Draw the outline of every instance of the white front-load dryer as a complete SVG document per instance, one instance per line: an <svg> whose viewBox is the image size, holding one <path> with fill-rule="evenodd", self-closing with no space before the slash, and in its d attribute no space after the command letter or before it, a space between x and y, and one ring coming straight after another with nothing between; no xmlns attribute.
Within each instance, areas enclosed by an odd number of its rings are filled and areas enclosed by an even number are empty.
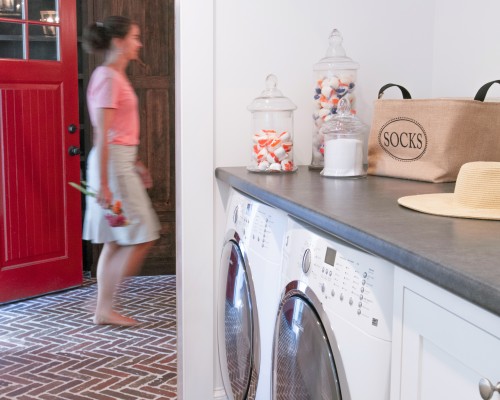
<svg viewBox="0 0 500 400"><path fill-rule="evenodd" d="M392 318L394 266L383 259L367 253L325 233L290 218L284 246L283 261L282 295L276 322L273 356L272 400L389 400Z"/></svg>
<svg viewBox="0 0 500 400"><path fill-rule="evenodd" d="M282 247L287 224L287 217L285 213L262 203L231 188L227 209L226 235L222 250L220 265L220 278L218 287L217 336L220 364L224 387L229 400L244 400L248 399L267 400L271 398L271 383L272 345L275 321L280 295L280 287L282 260Z"/></svg>

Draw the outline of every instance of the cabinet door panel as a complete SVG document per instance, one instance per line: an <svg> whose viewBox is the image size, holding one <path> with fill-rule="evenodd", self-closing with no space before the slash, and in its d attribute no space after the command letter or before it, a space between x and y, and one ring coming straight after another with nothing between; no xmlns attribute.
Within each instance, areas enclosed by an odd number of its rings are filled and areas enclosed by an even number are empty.
<svg viewBox="0 0 500 400"><path fill-rule="evenodd" d="M468 321L410 290L405 287L404 294L402 337L401 350L401 389L400 398L405 400L463 399L481 399L478 388L478 382L483 377L490 379L494 384L500 379L500 370L498 362L500 358L500 337Z"/></svg>
<svg viewBox="0 0 500 400"><path fill-rule="evenodd" d="M452 398L479 399L478 388L477 384L482 375L477 372L443 349L426 338L422 338L422 343L421 352L422 356L421 377L421 399L443 399Z"/></svg>

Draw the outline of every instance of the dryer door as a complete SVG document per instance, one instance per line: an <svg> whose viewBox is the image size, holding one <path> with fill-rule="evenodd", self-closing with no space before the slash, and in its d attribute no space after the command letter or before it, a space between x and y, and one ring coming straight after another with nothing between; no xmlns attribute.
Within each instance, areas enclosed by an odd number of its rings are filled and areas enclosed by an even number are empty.
<svg viewBox="0 0 500 400"><path fill-rule="evenodd" d="M275 335L273 369L273 400L338 400L342 399L337 371L329 342L321 320L309 302L298 294L284 299L279 311Z"/></svg>
<svg viewBox="0 0 500 400"><path fill-rule="evenodd" d="M225 388L229 399L240 400L247 399L252 376L255 376L253 348L254 329L253 324L253 299L252 286L248 278L245 258L237 242L230 240L224 246L221 259L221 274L218 317L218 344L222 375Z"/></svg>

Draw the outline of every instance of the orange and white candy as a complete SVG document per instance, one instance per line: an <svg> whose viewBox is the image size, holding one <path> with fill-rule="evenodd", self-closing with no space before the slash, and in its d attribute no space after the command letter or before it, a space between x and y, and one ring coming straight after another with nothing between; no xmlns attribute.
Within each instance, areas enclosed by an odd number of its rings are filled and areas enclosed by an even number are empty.
<svg viewBox="0 0 500 400"><path fill-rule="evenodd" d="M281 165L280 163L274 163L270 165L269 168L270 171L275 171L277 172L282 170Z"/></svg>
<svg viewBox="0 0 500 400"><path fill-rule="evenodd" d="M266 148L265 147L261 149L260 150L257 155L257 161L259 162L263 160L268 156L268 152Z"/></svg>
<svg viewBox="0 0 500 400"><path fill-rule="evenodd" d="M258 145L262 147L266 147L271 140L267 135L265 136L261 136L257 141Z"/></svg>
<svg viewBox="0 0 500 400"><path fill-rule="evenodd" d="M281 139L271 139L269 143L268 142L267 147L269 151L273 151L277 148L280 147L282 142Z"/></svg>
<svg viewBox="0 0 500 400"><path fill-rule="evenodd" d="M288 172L293 170L293 162L290 160L284 160L281 162L281 166L282 170Z"/></svg>
<svg viewBox="0 0 500 400"><path fill-rule="evenodd" d="M283 146L281 146L275 150L274 154L276 159L279 161L283 160L287 155L288 152L285 150Z"/></svg>
<svg viewBox="0 0 500 400"><path fill-rule="evenodd" d="M282 145L283 149L288 153L292 150L293 144L292 142L284 142Z"/></svg>
<svg viewBox="0 0 500 400"><path fill-rule="evenodd" d="M269 152L266 158L267 160L270 164L274 163L279 162L279 160L273 152Z"/></svg>
<svg viewBox="0 0 500 400"><path fill-rule="evenodd" d="M284 131L279 136L279 140L280 138L283 142L287 141L290 141L291 139L291 135L288 131Z"/></svg>
<svg viewBox="0 0 500 400"><path fill-rule="evenodd" d="M284 171L293 171L293 164L290 160L293 145L291 135L288 131L277 131L273 129L262 129L253 134L252 158L251 167L261 171L271 171L275 172Z"/></svg>
<svg viewBox="0 0 500 400"><path fill-rule="evenodd" d="M270 163L265 160L261 162L258 165L258 169L262 171L266 171L269 168L270 164Z"/></svg>

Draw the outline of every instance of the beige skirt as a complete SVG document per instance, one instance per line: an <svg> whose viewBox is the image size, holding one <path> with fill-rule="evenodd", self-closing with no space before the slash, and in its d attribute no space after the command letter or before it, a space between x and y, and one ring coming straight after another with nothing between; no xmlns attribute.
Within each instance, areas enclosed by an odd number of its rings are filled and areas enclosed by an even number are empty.
<svg viewBox="0 0 500 400"><path fill-rule="evenodd" d="M122 227L111 227L105 217L109 211L102 208L93 196L86 196L86 206L83 230L83 239L98 243L116 242L121 245L131 245L153 241L159 238L160 224L157 216L152 207L151 201L139 175L136 171L135 166L137 151L137 146L109 145L108 176L109 186L113 196L113 202L117 200L121 201L124 215L130 224ZM99 161L94 148L89 153L87 164L87 185L91 191L96 192L100 186L100 180L98 164Z"/></svg>

